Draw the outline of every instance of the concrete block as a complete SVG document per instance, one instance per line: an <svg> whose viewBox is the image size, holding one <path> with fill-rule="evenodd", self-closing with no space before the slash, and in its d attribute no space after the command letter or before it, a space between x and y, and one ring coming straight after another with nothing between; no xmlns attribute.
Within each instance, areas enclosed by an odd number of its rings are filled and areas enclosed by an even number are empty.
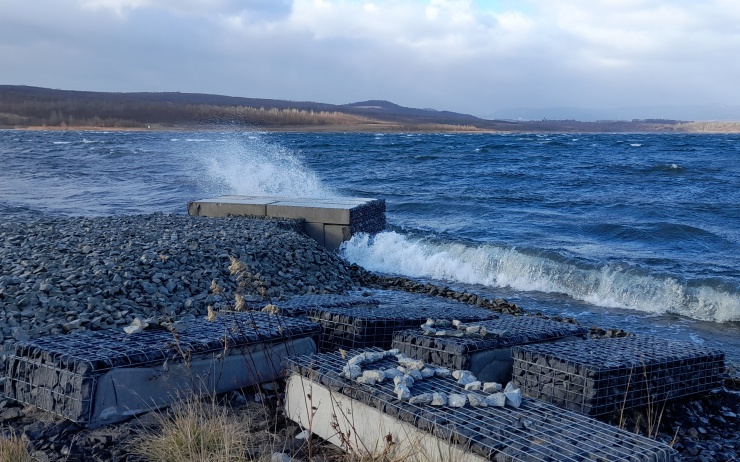
<svg viewBox="0 0 740 462"><path fill-rule="evenodd" d="M345 226L325 224L324 227L324 245L327 249L332 251L338 249L342 243L350 239L351 239L351 230L349 226Z"/></svg>
<svg viewBox="0 0 740 462"><path fill-rule="evenodd" d="M324 203L318 204L314 202L307 204L303 201L286 200L271 203L266 205L266 215L270 217L289 218L302 218L309 222L315 222L350 225L350 207L344 204L330 203Z"/></svg>
<svg viewBox="0 0 740 462"><path fill-rule="evenodd" d="M337 393L333 393L325 387L296 375L291 375L287 381L286 392L286 415L306 428L310 428L313 433L340 447L345 446L342 435L350 439L352 448L376 457L383 455L389 459L413 462L442 462L454 460L482 462L488 459L464 450L447 440L442 439L395 418L363 403Z"/></svg>
<svg viewBox="0 0 740 462"><path fill-rule="evenodd" d="M314 240L323 246L325 245L324 232L324 223L304 222L303 226L303 230L306 235Z"/></svg>
<svg viewBox="0 0 740 462"><path fill-rule="evenodd" d="M279 198L269 197L237 196L223 196L217 198L188 202L188 214L192 216L220 217L233 216L266 216L266 205L277 201Z"/></svg>

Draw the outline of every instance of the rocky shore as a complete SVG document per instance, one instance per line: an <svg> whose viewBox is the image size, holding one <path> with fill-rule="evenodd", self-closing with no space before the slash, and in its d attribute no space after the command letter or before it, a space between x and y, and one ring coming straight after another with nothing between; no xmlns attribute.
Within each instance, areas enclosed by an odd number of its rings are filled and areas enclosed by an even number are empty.
<svg viewBox="0 0 740 462"><path fill-rule="evenodd" d="M338 294L370 288L394 289L452 299L504 313L524 314L523 308L502 300L489 300L476 295L409 279L371 273L338 257L302 234L300 221L232 218L204 218L175 215L155 215L88 218L54 218L0 223L0 354L9 351L16 341L83 330L121 329L138 317L166 316L177 319L207 315L209 306L215 310L232 307L238 286L228 269L231 256L243 262L266 289L266 294L247 293L247 302L260 303L267 297L276 304L299 294ZM670 403L661 415L658 432L645 426L649 419L638 411L604 418L621 424L630 431L652 432L654 437L679 449L685 461L737 460L740 455L740 380L728 377L725 387L709 395ZM25 435L31 442L40 460L136 460L128 445L141 432L157 426L151 416L109 428L91 431L0 397L0 429ZM305 456L305 441L293 439L299 429L279 416L280 389L238 391L220 398L236 412L253 412L256 399L263 417L257 424L262 431L270 428L277 445L296 458ZM592 329L591 335L597 337L626 335L623 331ZM327 457L339 456L328 449Z"/></svg>

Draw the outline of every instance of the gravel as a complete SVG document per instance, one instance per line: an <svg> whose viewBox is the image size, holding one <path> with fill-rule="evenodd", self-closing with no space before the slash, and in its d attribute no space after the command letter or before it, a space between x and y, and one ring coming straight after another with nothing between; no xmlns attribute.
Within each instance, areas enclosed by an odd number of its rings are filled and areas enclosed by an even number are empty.
<svg viewBox="0 0 740 462"><path fill-rule="evenodd" d="M206 315L208 306L223 308L233 304L237 283L228 270L231 256L238 258L269 287L268 295L275 300L306 294L338 294L359 288L345 262L300 232L301 221L234 218L208 218L159 214L84 218L46 218L33 221L0 223L0 317L0 343L6 352L15 341L80 330L96 330L122 327L132 322L134 317ZM210 287L214 280L222 289L221 294L214 294ZM254 302L262 299L255 294L251 294Z"/></svg>

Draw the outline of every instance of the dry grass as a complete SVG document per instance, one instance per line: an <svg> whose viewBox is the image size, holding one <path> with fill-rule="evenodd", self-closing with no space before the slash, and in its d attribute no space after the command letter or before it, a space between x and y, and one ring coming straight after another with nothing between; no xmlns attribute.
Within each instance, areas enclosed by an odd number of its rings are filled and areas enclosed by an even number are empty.
<svg viewBox="0 0 740 462"><path fill-rule="evenodd" d="M26 440L11 433L9 436L4 436L0 435L0 462L32 462L35 460L30 454L28 450L28 444Z"/></svg>
<svg viewBox="0 0 740 462"><path fill-rule="evenodd" d="M158 416L160 431L153 431L144 435L133 444L131 452L141 456L152 462L241 462L269 460L270 442L264 433L251 431L251 419L244 413L232 413L226 408L218 405L212 400L202 400L192 398L178 402ZM262 454L267 454L267 459L262 458Z"/></svg>

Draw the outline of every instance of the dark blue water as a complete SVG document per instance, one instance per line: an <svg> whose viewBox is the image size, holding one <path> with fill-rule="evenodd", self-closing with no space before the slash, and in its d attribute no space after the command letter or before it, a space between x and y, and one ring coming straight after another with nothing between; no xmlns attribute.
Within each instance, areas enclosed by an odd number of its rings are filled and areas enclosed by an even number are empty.
<svg viewBox="0 0 740 462"><path fill-rule="evenodd" d="M343 250L345 257L373 270L412 276L515 301L527 309L573 316L586 323L671 336L723 347L740 358L740 135L656 135L634 134L600 135L289 134L197 132L88 132L0 131L0 211L4 220L47 215L96 215L165 212L184 213L186 201L224 194L275 194L319 197L336 196L378 197L387 200L389 230L373 238L356 236Z"/></svg>

